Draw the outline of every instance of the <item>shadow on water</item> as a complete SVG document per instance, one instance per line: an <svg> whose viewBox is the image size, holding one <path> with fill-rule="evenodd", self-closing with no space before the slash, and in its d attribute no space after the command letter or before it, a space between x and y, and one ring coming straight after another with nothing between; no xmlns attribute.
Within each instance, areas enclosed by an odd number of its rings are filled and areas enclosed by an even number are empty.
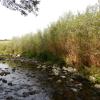
<svg viewBox="0 0 100 100"><path fill-rule="evenodd" d="M35 65L30 63L22 63L18 61L14 62L15 61L2 61L4 62L0 62L0 100L100 100L100 88L98 88L90 87L89 81L75 76L75 78L70 78L70 76L66 77L66 80L64 77L61 79L57 76L52 75L51 72L44 70L37 69ZM79 81L80 79L81 81L81 82ZM82 81L83 79L83 83Z"/></svg>

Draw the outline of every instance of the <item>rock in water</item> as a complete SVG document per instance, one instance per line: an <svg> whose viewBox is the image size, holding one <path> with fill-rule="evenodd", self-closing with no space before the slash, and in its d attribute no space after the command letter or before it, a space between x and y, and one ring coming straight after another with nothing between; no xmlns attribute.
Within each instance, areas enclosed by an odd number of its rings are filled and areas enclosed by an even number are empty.
<svg viewBox="0 0 100 100"><path fill-rule="evenodd" d="M14 68L12 70L14 73L16 69Z"/></svg>
<svg viewBox="0 0 100 100"><path fill-rule="evenodd" d="M95 84L94 87L100 89L100 84Z"/></svg>
<svg viewBox="0 0 100 100"><path fill-rule="evenodd" d="M25 97L29 96L29 92L23 92L23 97Z"/></svg>
<svg viewBox="0 0 100 100"><path fill-rule="evenodd" d="M8 100L13 100L15 99L11 96L9 96L5 99Z"/></svg>
<svg viewBox="0 0 100 100"><path fill-rule="evenodd" d="M74 75L72 79L81 83L85 86L91 86L91 82L86 78L80 75L75 75L75 77Z"/></svg>
<svg viewBox="0 0 100 100"><path fill-rule="evenodd" d="M3 79L2 80L3 83L7 83L7 80Z"/></svg>
<svg viewBox="0 0 100 100"><path fill-rule="evenodd" d="M8 85L11 86L13 85L12 82L9 82Z"/></svg>
<svg viewBox="0 0 100 100"><path fill-rule="evenodd" d="M7 75L11 73L7 71L0 71L0 75L2 76L6 76Z"/></svg>

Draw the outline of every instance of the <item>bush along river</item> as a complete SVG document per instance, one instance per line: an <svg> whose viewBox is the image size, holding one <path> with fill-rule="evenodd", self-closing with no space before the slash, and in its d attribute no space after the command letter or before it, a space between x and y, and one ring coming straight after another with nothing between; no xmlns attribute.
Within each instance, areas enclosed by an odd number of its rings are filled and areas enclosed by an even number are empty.
<svg viewBox="0 0 100 100"><path fill-rule="evenodd" d="M0 100L100 100L100 86L98 83L97 85L93 84L87 79L78 74L77 75L77 71L75 68L62 66L60 68L58 65L54 64L53 65L49 64L41 63L37 61L33 60L29 60L25 59L16 60L12 59L13 60L0 61Z"/></svg>

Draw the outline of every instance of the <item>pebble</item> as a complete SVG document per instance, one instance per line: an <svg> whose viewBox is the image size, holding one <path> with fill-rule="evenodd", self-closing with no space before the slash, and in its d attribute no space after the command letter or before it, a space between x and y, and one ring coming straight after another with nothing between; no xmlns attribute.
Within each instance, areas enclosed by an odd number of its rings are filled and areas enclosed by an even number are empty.
<svg viewBox="0 0 100 100"><path fill-rule="evenodd" d="M70 67L63 67L62 69L65 71L71 72L75 72L78 71L74 68Z"/></svg>
<svg viewBox="0 0 100 100"><path fill-rule="evenodd" d="M42 68L45 69L46 69L46 65L43 65Z"/></svg>
<svg viewBox="0 0 100 100"><path fill-rule="evenodd" d="M96 80L96 78L92 76L89 77L90 81L95 82Z"/></svg>
<svg viewBox="0 0 100 100"><path fill-rule="evenodd" d="M79 91L75 88L71 88L73 92L77 92Z"/></svg>
<svg viewBox="0 0 100 100"><path fill-rule="evenodd" d="M25 97L29 96L29 92L23 92L23 97Z"/></svg>
<svg viewBox="0 0 100 100"><path fill-rule="evenodd" d="M13 85L12 82L9 82L8 85L11 86Z"/></svg>
<svg viewBox="0 0 100 100"><path fill-rule="evenodd" d="M16 69L14 68L12 70L14 73Z"/></svg>
<svg viewBox="0 0 100 100"><path fill-rule="evenodd" d="M55 82L57 83L61 83L62 81L60 79Z"/></svg>
<svg viewBox="0 0 100 100"><path fill-rule="evenodd" d="M36 67L39 69L41 68L41 65Z"/></svg>
<svg viewBox="0 0 100 100"><path fill-rule="evenodd" d="M5 100L13 100L15 99L11 96L9 96L5 98L7 99Z"/></svg>
<svg viewBox="0 0 100 100"><path fill-rule="evenodd" d="M2 81L2 78L0 78L0 81Z"/></svg>
<svg viewBox="0 0 100 100"><path fill-rule="evenodd" d="M52 71L56 77L57 76L58 76L60 71L59 68L53 68Z"/></svg>
<svg viewBox="0 0 100 100"><path fill-rule="evenodd" d="M61 68L65 71L67 71L67 68L65 67Z"/></svg>
<svg viewBox="0 0 100 100"><path fill-rule="evenodd" d="M99 88L100 90L100 84L95 84L94 86L95 88Z"/></svg>
<svg viewBox="0 0 100 100"><path fill-rule="evenodd" d="M30 91L29 94L32 95L37 94L39 92L37 91Z"/></svg>
<svg viewBox="0 0 100 100"><path fill-rule="evenodd" d="M3 79L2 80L3 83L7 83L7 80Z"/></svg>
<svg viewBox="0 0 100 100"><path fill-rule="evenodd" d="M62 76L60 77L65 79L66 77L67 76Z"/></svg>

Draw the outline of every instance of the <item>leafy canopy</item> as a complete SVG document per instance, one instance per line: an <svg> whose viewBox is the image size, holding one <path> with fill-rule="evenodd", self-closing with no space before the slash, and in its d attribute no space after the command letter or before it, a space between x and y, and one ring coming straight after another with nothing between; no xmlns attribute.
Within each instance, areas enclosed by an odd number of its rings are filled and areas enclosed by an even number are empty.
<svg viewBox="0 0 100 100"><path fill-rule="evenodd" d="M21 14L26 16L27 15L30 13L34 13L36 16L38 11L38 6L37 5L41 2L37 0L0 0L1 5L2 5L12 10L19 11L21 12Z"/></svg>

